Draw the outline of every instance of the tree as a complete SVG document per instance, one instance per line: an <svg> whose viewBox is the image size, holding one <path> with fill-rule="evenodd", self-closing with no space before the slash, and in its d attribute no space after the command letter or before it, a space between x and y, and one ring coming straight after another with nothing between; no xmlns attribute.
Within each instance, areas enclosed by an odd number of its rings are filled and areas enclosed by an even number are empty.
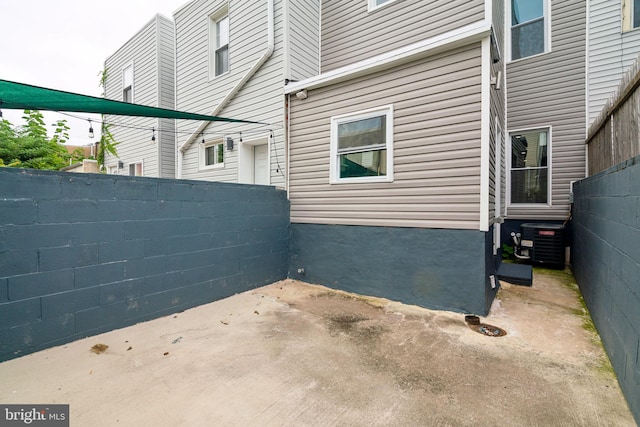
<svg viewBox="0 0 640 427"><path fill-rule="evenodd" d="M105 158L107 154L110 154L117 157L117 150L116 146L118 145L110 131L110 125L106 124L104 114L102 116L101 133L100 142L99 140L96 158L100 170L104 172L105 162ZM99 85L103 90L102 96L106 97L106 83L108 70L106 67L99 73L100 79Z"/></svg>
<svg viewBox="0 0 640 427"><path fill-rule="evenodd" d="M0 165L4 166L25 168L57 170L67 166L70 156L62 145L68 138L68 127L65 120L60 120L53 125L55 129L53 138L49 139L42 114L36 110L24 110L23 118L26 124L15 128L9 121L2 119L0 123Z"/></svg>
<svg viewBox="0 0 640 427"><path fill-rule="evenodd" d="M0 166L4 166L15 167L19 165L20 161L16 158L15 154L17 151L17 144L15 132L10 122L5 119L0 119Z"/></svg>

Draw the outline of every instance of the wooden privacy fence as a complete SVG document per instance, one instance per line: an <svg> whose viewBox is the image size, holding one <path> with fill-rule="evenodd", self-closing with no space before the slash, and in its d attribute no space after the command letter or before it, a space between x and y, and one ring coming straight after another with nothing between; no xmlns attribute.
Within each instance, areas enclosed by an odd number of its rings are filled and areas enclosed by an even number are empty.
<svg viewBox="0 0 640 427"><path fill-rule="evenodd" d="M640 89L640 56L623 77L618 88L604 106L602 111L589 130L586 142L588 146L588 174L592 175L628 159L640 155Z"/></svg>

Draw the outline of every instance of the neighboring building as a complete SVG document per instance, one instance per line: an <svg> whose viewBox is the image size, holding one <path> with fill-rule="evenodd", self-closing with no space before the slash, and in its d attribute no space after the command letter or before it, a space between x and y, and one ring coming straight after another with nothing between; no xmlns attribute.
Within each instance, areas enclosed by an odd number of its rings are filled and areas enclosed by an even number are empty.
<svg viewBox="0 0 640 427"><path fill-rule="evenodd" d="M66 144L63 145L69 154L71 155L80 150L84 158L95 158L97 153L97 149L98 147L97 143L93 143L88 145L77 146Z"/></svg>
<svg viewBox="0 0 640 427"><path fill-rule="evenodd" d="M83 159L75 163L71 163L67 166L61 169L61 171L76 173L100 173L96 158L98 146L97 142L92 144L80 146L76 146L65 144L62 145L70 155L79 154Z"/></svg>
<svg viewBox="0 0 640 427"><path fill-rule="evenodd" d="M563 222L569 218L571 182L584 178L586 173L585 153L586 113L586 41L587 3L583 0L507 0L506 45L507 132L508 136L507 153L508 164L505 232L519 229L522 222Z"/></svg>
<svg viewBox="0 0 640 427"><path fill-rule="evenodd" d="M416 2L396 0L322 1L321 74L285 87L289 105L289 164L288 187L291 204L291 276L352 291L382 296L424 306L487 314L495 293L496 252L500 242L493 225L502 221L505 175L504 12L501 1L470 0Z"/></svg>
<svg viewBox="0 0 640 427"><path fill-rule="evenodd" d="M640 53L640 0L588 0L588 41L587 60L588 68L587 75L588 125L593 124L607 101L617 89L624 74L634 63Z"/></svg>
<svg viewBox="0 0 640 427"><path fill-rule="evenodd" d="M87 159L83 159L81 162L75 163L61 169L63 171L73 173L99 173L99 170L97 160Z"/></svg>
<svg viewBox="0 0 640 427"><path fill-rule="evenodd" d="M107 76L105 84L105 97L109 99L169 109L175 109L175 61L174 24L170 19L158 14L152 19L133 37L105 61ZM137 117L106 116L107 123L111 123L110 131L118 144L117 149L118 156L107 155L105 159L106 173L169 178L175 177L175 121L168 119Z"/></svg>
<svg viewBox="0 0 640 427"><path fill-rule="evenodd" d="M180 178L284 186L286 173L285 130L286 105L283 88L285 80L295 80L318 74L319 2L311 0L301 1L273 0L252 1L246 0L194 0L175 11L176 39L177 109L198 113L252 121L261 124L213 123L179 122L177 135L178 157L176 176Z"/></svg>
<svg viewBox="0 0 640 427"><path fill-rule="evenodd" d="M510 136L509 154L508 190L504 238L511 230L517 230L522 222L564 222L569 218L571 183L587 176L585 140L589 126L593 125L608 99L613 96L623 76L634 63L640 52L640 0L566 0L562 1L540 0L511 0L506 3L511 21L507 23L507 104L507 131ZM512 42L520 36L527 41L524 45ZM523 151L522 142L528 142Z"/></svg>

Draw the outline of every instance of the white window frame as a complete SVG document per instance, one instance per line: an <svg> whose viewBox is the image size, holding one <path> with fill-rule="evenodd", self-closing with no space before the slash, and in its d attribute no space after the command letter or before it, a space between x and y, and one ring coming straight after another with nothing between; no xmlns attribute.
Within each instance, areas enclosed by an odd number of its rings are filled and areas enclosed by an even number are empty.
<svg viewBox="0 0 640 427"><path fill-rule="evenodd" d="M135 161L137 162L132 162L128 164L128 175L131 176L144 176L144 162L142 161ZM140 175L136 175L134 172L134 175L131 175L131 168L132 166L137 167L135 166L140 165Z"/></svg>
<svg viewBox="0 0 640 427"><path fill-rule="evenodd" d="M111 174L115 175L119 174L119 172L118 165L116 164L112 165L108 165L107 168L107 174Z"/></svg>
<svg viewBox="0 0 640 427"><path fill-rule="evenodd" d="M511 8L512 0L507 0L506 3L505 24L506 28L506 45L508 62L515 62L532 58L552 52L551 23L551 5L550 0L543 0L544 37L544 48L543 52L528 56L516 59L512 59L512 45L511 41L512 27L512 23Z"/></svg>
<svg viewBox="0 0 640 427"><path fill-rule="evenodd" d="M135 71L133 62L128 64L122 68L122 102L135 103ZM125 90L130 86L131 96L131 100L129 101L125 100ZM126 74L128 70L131 70L131 84L126 86Z"/></svg>
<svg viewBox="0 0 640 427"><path fill-rule="evenodd" d="M382 4L378 5L376 4L376 0L368 0L368 11L370 12L381 9L382 8L387 6L395 1L396 0L387 0Z"/></svg>
<svg viewBox="0 0 640 427"><path fill-rule="evenodd" d="M494 116L495 127L494 146L495 157L494 162L494 219L500 219L503 215L504 207L503 209L502 188L502 175L503 161L502 157L504 142L504 134L498 116Z"/></svg>
<svg viewBox="0 0 640 427"><path fill-rule="evenodd" d="M332 117L331 120L330 167L330 184L356 183L381 182L393 182L393 120L394 116L393 111L393 104ZM340 165L338 149L338 127L341 123L363 120L382 115L386 115L386 139L385 143L386 155L386 175L382 176L358 177L340 178Z"/></svg>
<svg viewBox="0 0 640 427"><path fill-rule="evenodd" d="M199 156L199 169L202 171L216 169L223 169L225 166L226 155L225 148L225 138L220 139L218 138L214 140L206 141L204 143L200 143ZM222 145L223 157L223 161L220 163L215 163L211 165L206 164L206 149L212 147Z"/></svg>
<svg viewBox="0 0 640 427"><path fill-rule="evenodd" d="M548 125L540 125L531 127L509 130L506 135L507 139L506 150L505 154L508 167L506 174L506 192L507 206L510 208L549 208L553 206L552 199L553 191L552 187L553 181L553 147L552 126ZM517 133L529 132L541 130L547 130L547 168L548 172L547 181L547 203L515 203L511 201L512 167L512 142L511 135Z"/></svg>
<svg viewBox="0 0 640 427"><path fill-rule="evenodd" d="M640 25L634 27L634 12L636 7L635 2L637 0L621 0L622 2L621 8L622 18L622 31L625 32L632 31L640 29Z"/></svg>
<svg viewBox="0 0 640 427"><path fill-rule="evenodd" d="M219 22L225 18L229 21L227 38L230 39L230 20L228 10L228 6L226 6L209 16L209 73L209 79L211 80L229 73L230 67L230 40L226 44L228 60L227 61L228 65L226 70L220 74L216 74L217 63L216 58L218 36L217 33L217 26Z"/></svg>

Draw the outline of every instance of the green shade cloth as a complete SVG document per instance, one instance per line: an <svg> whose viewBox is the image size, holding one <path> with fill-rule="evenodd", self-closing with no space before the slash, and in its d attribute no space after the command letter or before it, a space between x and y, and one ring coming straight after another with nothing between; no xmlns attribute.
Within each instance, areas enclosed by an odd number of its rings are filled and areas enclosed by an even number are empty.
<svg viewBox="0 0 640 427"><path fill-rule="evenodd" d="M117 101L34 86L0 79L0 108L22 110L27 109L47 111L57 111L91 113L127 116L133 116L193 120L262 124L264 123L243 120L226 118L172 110Z"/></svg>

